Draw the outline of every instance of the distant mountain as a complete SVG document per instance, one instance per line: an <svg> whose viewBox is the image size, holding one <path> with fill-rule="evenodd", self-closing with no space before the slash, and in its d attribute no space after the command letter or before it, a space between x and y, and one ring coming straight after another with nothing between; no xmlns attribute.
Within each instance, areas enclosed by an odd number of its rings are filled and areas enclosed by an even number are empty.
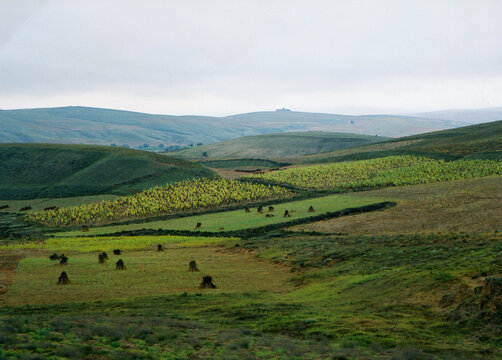
<svg viewBox="0 0 502 360"><path fill-rule="evenodd" d="M493 121L502 120L502 107L493 107L495 108L471 109L458 109L419 113L414 115L421 118L438 119L453 121L457 121L469 123L476 123L489 122Z"/></svg>
<svg viewBox="0 0 502 360"><path fill-rule="evenodd" d="M190 159L216 159L229 158L262 159L292 157L325 152L388 140L389 138L376 136L342 133L318 132L288 132L286 133L280 133L261 135L242 137L206 145L189 148L169 153L173 156Z"/></svg>
<svg viewBox="0 0 502 360"><path fill-rule="evenodd" d="M21 142L54 143L110 144L136 146L143 144L155 145L162 144L168 145L181 144L212 143L244 136L293 131L316 131L345 132L394 137L463 126L460 122L446 120L428 119L411 116L387 115L367 115L355 116L299 112L284 110L243 114L224 117L155 115L135 112L75 106L71 107L10 110L0 110L0 143L17 143Z"/></svg>

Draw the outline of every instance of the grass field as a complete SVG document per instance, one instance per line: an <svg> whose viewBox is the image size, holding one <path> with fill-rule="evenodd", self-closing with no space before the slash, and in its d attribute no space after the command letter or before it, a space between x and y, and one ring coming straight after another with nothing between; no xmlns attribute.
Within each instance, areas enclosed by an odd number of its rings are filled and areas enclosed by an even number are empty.
<svg viewBox="0 0 502 360"><path fill-rule="evenodd" d="M501 215L502 211L502 176L495 176L483 178L453 181L444 183L428 184L381 189L360 193L355 193L354 196L372 196L396 199L397 206L381 211L354 215L297 226L292 229L299 231L339 232L353 234L403 233L408 234L427 232L441 232L445 233L461 231L470 232L487 232L497 230L502 231Z"/></svg>
<svg viewBox="0 0 502 360"><path fill-rule="evenodd" d="M131 236L109 237L86 237L64 238L49 238L43 241L31 242L7 244L0 247L0 250L29 249L34 249L52 251L67 251L90 252L103 251L110 252L114 249L129 250L135 250L144 249L155 250L158 244L162 244L165 247L196 247L212 245L237 240L237 238L205 237L189 236L170 236Z"/></svg>
<svg viewBox="0 0 502 360"><path fill-rule="evenodd" d="M48 354L62 350L54 345L63 342L68 354L85 352L81 344L104 355L122 352L146 358L169 357L174 348L182 351L177 339L184 340L185 357L228 358L230 344L235 345L236 357L267 359L275 353L268 348L273 344L292 359L331 359L335 356L358 359L500 359L500 330L495 309L478 307L483 295L473 289L484 285L486 279L502 272L499 254L502 244L501 234L442 234L381 236L312 236L298 235L242 240L238 248L232 245L222 252L212 248L178 249L160 254L152 251L128 252L123 255L128 270L117 272L95 263L95 254L70 255L70 264L65 267L74 284L58 288L53 284L61 269L44 257L29 257L21 262L13 287L22 291L21 281L34 287L30 293L7 292L9 303L49 303L45 305L6 307L0 311L1 319L10 326L0 328L0 332L8 341L5 351L30 354L45 348ZM193 256L200 258L201 270L211 263L215 266L211 271L217 285L227 289L198 291L199 297L190 290L198 284L182 266ZM134 297L136 290L125 291L119 279L128 284L138 281L122 278L132 272L157 286L143 291L160 295ZM249 280L252 290L233 276L247 268L252 270L239 276L257 276ZM107 296L111 292L121 299L82 303L86 299ZM265 284L269 279L263 271L272 271L274 278L284 276L284 282ZM246 255L251 250L262 258L283 266L273 266ZM189 337L182 331L183 327L191 329L194 338ZM238 333L246 342L240 345L234 341ZM170 276L152 270L169 269ZM171 285L178 291L171 295L167 285ZM88 287L88 293L80 293L80 287ZM28 342L41 345L33 348L26 346ZM289 266L293 272L279 272ZM174 319L169 327L164 319ZM78 303L67 303L73 296ZM164 339L165 334L172 334L174 338ZM103 280L113 288L101 286ZM183 278L190 286L178 283ZM133 331L139 325L142 332ZM444 296L452 301L442 302ZM90 276L96 270L98 276Z"/></svg>
<svg viewBox="0 0 502 360"><path fill-rule="evenodd" d="M104 235L124 231L129 231L145 229L190 230L196 231L194 228L197 223L201 223L200 231L214 232L240 230L287 222L293 220L317 215L328 212L333 212L347 208L357 207L376 203L388 200L383 198L373 197L364 197L348 195L333 195L305 200L295 201L273 205L275 211L268 213L268 207L264 207L263 214L259 214L256 207L250 209L251 213L245 213L243 209L231 211L208 214L197 216L190 216L173 219L140 223L107 226L92 228L85 234L80 231L73 231L57 233L56 236ZM308 213L309 206L314 206L315 213ZM289 210L291 217L283 217L285 210ZM272 217L266 217L266 214L275 215Z"/></svg>
<svg viewBox="0 0 502 360"><path fill-rule="evenodd" d="M103 194L128 194L158 185L179 181L196 177L211 177L216 176L212 171L198 164L155 154L150 152L127 149L116 147L77 145L38 144L0 144L0 160L2 164L0 171L0 199L25 199L67 197Z"/></svg>
<svg viewBox="0 0 502 360"><path fill-rule="evenodd" d="M7 305L40 304L50 304L66 302L85 302L110 299L127 299L151 295L192 293L227 293L236 292L285 291L289 288L287 282L291 276L287 269L240 254L226 254L210 248L171 248L163 252L158 252L152 249L148 251L125 251L119 257L109 254L110 260L105 264L97 264L97 253L82 254L78 253L65 253L69 258L69 265L61 266L51 260L46 256L25 258L19 263L15 279L5 299ZM207 290L198 289L204 275L211 275L218 288ZM57 280L63 269L68 275L72 284L65 286L57 286ZM188 272L188 265L191 260L196 260L200 272ZM120 257L128 268L123 271L115 270L115 263Z"/></svg>

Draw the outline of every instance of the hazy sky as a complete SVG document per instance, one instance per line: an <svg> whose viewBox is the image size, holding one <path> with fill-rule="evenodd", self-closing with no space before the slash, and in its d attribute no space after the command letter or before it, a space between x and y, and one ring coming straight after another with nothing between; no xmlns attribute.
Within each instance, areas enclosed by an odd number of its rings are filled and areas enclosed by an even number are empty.
<svg viewBox="0 0 502 360"><path fill-rule="evenodd" d="M225 1L155 0L0 0L0 109L13 108L79 105L127 109L154 113L222 115L283 107L307 111L353 113L415 111L451 108L470 108L502 106L502 0L475 0L317 1L231 0Z"/></svg>

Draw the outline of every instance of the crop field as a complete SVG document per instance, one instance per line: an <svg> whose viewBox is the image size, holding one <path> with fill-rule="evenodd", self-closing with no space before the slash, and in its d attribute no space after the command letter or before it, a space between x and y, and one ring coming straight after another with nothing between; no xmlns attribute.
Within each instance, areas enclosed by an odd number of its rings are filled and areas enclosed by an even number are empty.
<svg viewBox="0 0 502 360"><path fill-rule="evenodd" d="M336 163L298 168L253 175L249 178L265 180L279 184L289 185L303 189L347 189L351 190L380 188L380 187L430 183L488 176L493 175L502 175L502 162L487 160L459 160L449 162L422 157L406 156L393 156L368 160Z"/></svg>
<svg viewBox="0 0 502 360"><path fill-rule="evenodd" d="M268 206L264 207L262 214L258 213L256 207L250 208L250 213L245 213L244 209L172 219L140 223L107 226L92 228L87 232L75 231L56 233L57 236L105 235L123 231L129 231L145 229L184 230L215 232L230 231L253 228L274 224L278 224L298 219L314 216L328 212L333 212L348 208L358 207L381 202L388 200L384 198L354 196L345 194L341 195L337 194L323 197L295 201L273 205L274 210L269 213ZM310 205L314 207L315 213L308 212ZM290 212L290 217L283 217L286 210ZM196 223L201 223L200 229L195 229Z"/></svg>
<svg viewBox="0 0 502 360"><path fill-rule="evenodd" d="M261 261L248 255L223 253L207 247L189 247L185 248L171 248L159 253L154 248L143 251L125 251L119 256L108 253L110 259L104 264L98 264L97 257L99 253L81 253L75 252L65 253L69 258L68 265L62 266L45 256L27 257L19 263L15 279L4 301L9 305L40 304L71 302L84 302L111 299L132 298L151 295L193 293L209 292L214 293L277 291L286 291L289 287L287 282L291 275L285 268ZM203 275L211 275L217 288L209 290L198 289ZM57 286L57 279L63 270L67 272L71 284L64 286ZM200 272L188 272L190 260L196 260ZM127 270L115 270L115 262L123 258Z"/></svg>
<svg viewBox="0 0 502 360"><path fill-rule="evenodd" d="M113 201L106 201L69 208L63 208L26 214L27 220L44 224L50 226L83 225L100 224L123 219L143 217L206 208L235 203L283 197L291 195L286 189L276 186L272 186L220 179L199 179L179 182L165 187L157 187L147 190L135 195L121 197Z"/></svg>

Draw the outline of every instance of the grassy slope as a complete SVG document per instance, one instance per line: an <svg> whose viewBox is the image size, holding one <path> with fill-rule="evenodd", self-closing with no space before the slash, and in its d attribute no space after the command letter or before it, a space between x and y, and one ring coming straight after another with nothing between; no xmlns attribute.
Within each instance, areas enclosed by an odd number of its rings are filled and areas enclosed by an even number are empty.
<svg viewBox="0 0 502 360"><path fill-rule="evenodd" d="M350 160L405 154L421 154L448 159L454 159L462 157L489 159L502 159L502 120L493 122L447 130L399 138L376 144L368 145L321 154L301 157L293 160L297 163L311 163Z"/></svg>
<svg viewBox="0 0 502 360"><path fill-rule="evenodd" d="M457 231L474 232L481 232L497 230L502 230L500 219L502 212L502 176L453 181L442 183L396 187L357 193L353 196L372 196L396 199L398 205L383 211L352 215L341 218L297 226L294 230L358 234L377 234L382 233L401 234L410 234L422 232L453 232Z"/></svg>
<svg viewBox="0 0 502 360"><path fill-rule="evenodd" d="M76 145L22 144L2 144L0 148L0 160L2 164L0 171L0 199L22 199L67 197L109 193L124 194L159 185L195 177L214 176L212 171L197 164L141 151L112 147Z"/></svg>
<svg viewBox="0 0 502 360"><path fill-rule="evenodd" d="M195 159L199 159L203 158L203 153L207 153L207 157L212 159L231 158L245 158L249 159L264 158L280 158L291 157L326 152L351 147L383 141L389 139L382 137L345 133L313 132L292 132L244 137L207 145L199 146L174 152L172 154L178 157Z"/></svg>
<svg viewBox="0 0 502 360"><path fill-rule="evenodd" d="M268 169L277 168L290 165L289 163L283 163L270 160L262 159L222 159L220 160L211 160L201 161L200 163L207 167L214 169L241 170L247 170Z"/></svg>
<svg viewBox="0 0 502 360"><path fill-rule="evenodd" d="M395 236L311 236L297 235L239 240L240 247L230 240L227 249L233 256L211 248L191 248L185 254L174 248L160 254L152 250L127 254L126 263L132 267L122 273L109 269L111 265L98 265L86 254L73 254L66 268L74 284L58 288L52 282L62 268L35 254L22 261L13 292L7 295L9 302L46 302L53 295L58 302L72 301L80 291L85 300L108 298L110 291L128 299L84 303L81 297L74 303L0 309L0 317L7 326L0 328L0 333L6 341L5 351L19 354L36 353L45 348L47 354L59 351L55 344L60 344L78 354L84 351L82 344L88 347L87 351L101 351L106 354L122 351L145 359L171 355L176 342L178 330L167 331L175 337L165 339L166 329L162 319L171 318L188 322L177 324L187 326L198 335L186 343L184 357L227 359L232 350L225 347L232 342L240 351L236 358L271 358L256 336L274 344L278 334L301 342L292 354L289 340L279 345L283 356L293 359L334 359L336 355L348 358L411 359L497 359L502 353L495 337L500 330L493 310L462 312L465 307L478 302L480 296L471 290L484 284L484 278L502 271L502 265L497 259L502 243L500 234L472 235L463 234ZM202 258L201 265L207 263L216 282L221 273L221 286L230 286L237 291L199 291L199 295L183 294L194 291L198 283L188 273L182 269L193 255ZM141 287L140 279L159 286L143 290L152 295L133 298L119 282L134 283ZM287 274L276 268L246 257L248 251L253 251L262 258L290 267L294 277L292 283L286 284ZM218 329L240 333L245 343L239 345L218 335ZM27 286L29 274L35 277L34 292L24 297L17 293ZM216 327L203 337L198 332L203 323ZM142 332L132 331L135 317L141 319ZM441 306L441 300L444 294L453 295L453 301ZM89 332L79 331L88 324L92 326ZM272 293L289 287L289 292ZM472 292L458 292L467 286ZM279 272L280 282L275 279L274 272ZM308 345L305 339L316 339Z"/></svg>

